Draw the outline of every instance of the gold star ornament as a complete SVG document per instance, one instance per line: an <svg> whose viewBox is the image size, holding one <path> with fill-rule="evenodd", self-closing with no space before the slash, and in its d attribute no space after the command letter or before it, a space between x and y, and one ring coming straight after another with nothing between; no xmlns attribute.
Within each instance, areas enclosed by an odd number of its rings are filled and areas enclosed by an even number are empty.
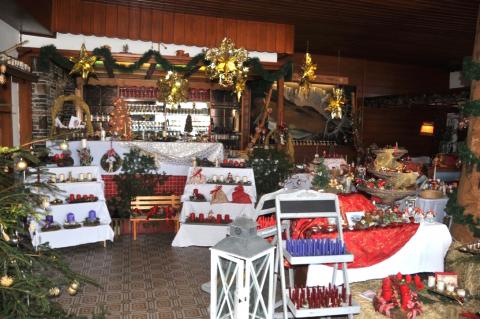
<svg viewBox="0 0 480 319"><path fill-rule="evenodd" d="M316 76L315 71L316 73L317 66L312 60L311 55L307 52L305 55L305 61L301 68L302 70L302 76L300 80L299 87L300 90L304 96L308 96L310 92L310 88L311 82L315 80Z"/></svg>
<svg viewBox="0 0 480 319"><path fill-rule="evenodd" d="M341 88L334 88L332 92L332 97L331 97L325 110L331 113L332 120L333 119L337 118L340 119L342 118L342 109L345 103L345 99L343 89Z"/></svg>
<svg viewBox="0 0 480 319"><path fill-rule="evenodd" d="M90 73L94 74L94 65L97 59L96 55L89 55L87 51L84 42L81 47L79 57L70 57L69 60L75 64L69 74L69 75L76 74L80 74L85 81Z"/></svg>

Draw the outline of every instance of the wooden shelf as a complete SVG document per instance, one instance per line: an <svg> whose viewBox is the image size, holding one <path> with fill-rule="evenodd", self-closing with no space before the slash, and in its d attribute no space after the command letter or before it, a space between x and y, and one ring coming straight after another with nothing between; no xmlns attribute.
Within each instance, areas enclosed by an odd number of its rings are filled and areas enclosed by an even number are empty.
<svg viewBox="0 0 480 319"><path fill-rule="evenodd" d="M352 300L352 306L345 305L341 307L321 308L305 309L303 308L297 309L291 300L288 296L288 292L287 290L288 307L296 319L297 318L317 317L334 316L353 314L357 314L360 313L360 308L359 304Z"/></svg>
<svg viewBox="0 0 480 319"><path fill-rule="evenodd" d="M27 81L34 82L38 81L38 76L30 72L27 72L18 68L12 66L8 64L6 64L7 68L6 73L17 79L22 79Z"/></svg>
<svg viewBox="0 0 480 319"><path fill-rule="evenodd" d="M291 255L285 247L286 244L283 240L283 252L284 256L288 261L292 265L318 264L327 263L334 263L351 262L354 260L354 256L351 254L334 255L316 256L311 256L295 257Z"/></svg>

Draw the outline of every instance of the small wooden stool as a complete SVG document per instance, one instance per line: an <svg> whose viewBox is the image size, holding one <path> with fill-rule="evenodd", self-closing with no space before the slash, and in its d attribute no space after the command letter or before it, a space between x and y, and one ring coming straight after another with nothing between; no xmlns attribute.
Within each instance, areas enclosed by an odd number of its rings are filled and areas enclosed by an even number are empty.
<svg viewBox="0 0 480 319"><path fill-rule="evenodd" d="M156 218L152 219L142 218L130 218L130 221L133 235L133 239L136 240L137 236L137 227L138 223L144 222L161 221L174 221L175 225L175 232L177 232L179 228L179 218L181 202L180 201L180 197L175 195L171 195L167 196L137 196L131 203L131 209L148 210L155 206L162 206L171 207L177 210L177 215L172 218Z"/></svg>

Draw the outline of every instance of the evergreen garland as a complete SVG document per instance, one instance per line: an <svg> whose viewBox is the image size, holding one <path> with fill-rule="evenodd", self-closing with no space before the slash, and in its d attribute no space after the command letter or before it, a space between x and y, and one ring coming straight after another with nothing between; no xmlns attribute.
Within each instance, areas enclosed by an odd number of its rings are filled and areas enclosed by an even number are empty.
<svg viewBox="0 0 480 319"><path fill-rule="evenodd" d="M468 80L480 80L480 63L473 61L472 57L465 57L463 63L463 77Z"/></svg>
<svg viewBox="0 0 480 319"><path fill-rule="evenodd" d="M165 71L170 71L183 72L185 79L198 71L201 65L208 65L209 61L205 60L205 53L200 53L195 56L184 66L176 66L172 64L166 59L156 50L150 50L146 52L136 61L129 65L118 64L108 47L95 48L92 53L101 59L104 65L107 70L116 70L122 72L131 73L139 69L153 57L158 65ZM48 71L50 61L62 68L66 70L71 70L73 63L67 58L60 54L54 45L49 45L40 48L40 52L37 65L40 71ZM283 65L279 70L271 72L264 69L258 58L248 58L245 65L251 68L252 72L263 79L264 81L271 82L278 80L282 75L287 80L291 78L292 70L292 62L290 61Z"/></svg>
<svg viewBox="0 0 480 319"><path fill-rule="evenodd" d="M466 224L470 229L474 237L480 238L480 222L471 215L470 214L466 215L464 213L464 207L460 206L457 200L457 194L458 190L455 191L448 195L449 199L446 206L445 210L448 215L452 216L454 222L458 224Z"/></svg>
<svg viewBox="0 0 480 319"><path fill-rule="evenodd" d="M459 157L464 164L465 164L469 171L471 171L476 164L477 171L480 171L480 160L468 147L465 142L459 142L458 145L458 153Z"/></svg>
<svg viewBox="0 0 480 319"><path fill-rule="evenodd" d="M470 100L466 102L465 103L462 108L462 112L464 116L471 116L476 117L480 116L480 100Z"/></svg>

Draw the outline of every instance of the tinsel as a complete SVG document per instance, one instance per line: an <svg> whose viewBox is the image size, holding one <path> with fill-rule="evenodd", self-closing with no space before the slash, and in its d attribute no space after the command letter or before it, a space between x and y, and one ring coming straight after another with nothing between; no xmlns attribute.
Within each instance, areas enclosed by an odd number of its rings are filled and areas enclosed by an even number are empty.
<svg viewBox="0 0 480 319"><path fill-rule="evenodd" d="M465 142L459 142L458 145L458 155L461 160L463 164L465 164L467 168L471 171L476 164L476 166L477 171L480 171L480 160L468 147Z"/></svg>
<svg viewBox="0 0 480 319"><path fill-rule="evenodd" d="M195 56L184 66L175 66L162 56L158 51L150 50L146 52L135 62L127 66L126 65L117 63L108 47L96 48L91 52L102 60L106 69L115 70L131 73L141 68L143 64L148 62L152 56L155 58L156 63L160 65L164 71L173 71L182 72L186 78L198 71L201 65L207 65L208 61L205 61L205 54L201 53ZM292 72L292 62L290 61L283 65L279 70L272 72L265 70L261 64L259 58L248 58L244 65L249 67L252 73L260 77L265 81L269 82L273 82L283 77L287 80L291 78ZM58 66L66 70L71 70L73 64L68 59L58 52L57 48L53 45L49 45L40 48L40 53L37 62L38 69L41 71L47 71L49 68L49 62L51 61Z"/></svg>
<svg viewBox="0 0 480 319"><path fill-rule="evenodd" d="M463 61L463 77L468 80L480 80L480 63L473 61L472 57L465 57Z"/></svg>
<svg viewBox="0 0 480 319"><path fill-rule="evenodd" d="M466 102L462 108L462 112L464 116L472 116L476 117L480 116L480 100L470 100Z"/></svg>
<svg viewBox="0 0 480 319"><path fill-rule="evenodd" d="M445 210L448 215L452 216L454 223L460 224L464 224L468 225L473 234L474 237L480 238L480 222L475 220L473 216L469 214L464 214L464 207L460 206L457 200L457 189L455 191L448 195L449 199L446 206Z"/></svg>

